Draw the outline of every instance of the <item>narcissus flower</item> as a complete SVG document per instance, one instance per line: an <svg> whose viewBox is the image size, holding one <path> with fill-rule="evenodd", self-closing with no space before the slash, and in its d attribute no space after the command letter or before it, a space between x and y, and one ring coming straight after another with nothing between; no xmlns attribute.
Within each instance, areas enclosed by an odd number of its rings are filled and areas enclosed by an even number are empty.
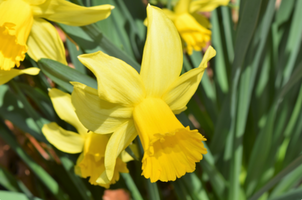
<svg viewBox="0 0 302 200"><path fill-rule="evenodd" d="M162 9L165 13L174 23L177 29L185 43L188 54L192 54L193 50L197 51L201 51L202 48L206 46L206 43L210 41L211 37L210 24L207 18L197 12L208 12L213 10L219 6L228 4L230 0L198 0L194 1L190 0L179 0L174 8L174 12L167 9Z"/></svg>
<svg viewBox="0 0 302 200"><path fill-rule="evenodd" d="M69 25L80 26L86 25L107 18L110 14L113 7L110 5L106 5L91 7L82 7L64 0L0 0L0 70L11 70L16 64L17 68L20 64L20 61L24 60L26 52L36 61L42 58L49 58L60 62L66 65L64 46L55 28L48 22L44 19Z"/></svg>
<svg viewBox="0 0 302 200"><path fill-rule="evenodd" d="M8 71L2 70L0 68L0 85L1 85L7 82L13 78L22 74L37 75L39 73L40 69L33 67L31 68L29 68L21 70L16 69L12 69Z"/></svg>
<svg viewBox="0 0 302 200"><path fill-rule="evenodd" d="M105 153L105 165L107 176L111 180L115 168L116 158L131 142L139 134L144 150L142 169L142 174L153 182L158 180L165 181L173 180L195 170L196 162L199 162L207 152L202 142L206 139L196 130L191 130L181 124L175 116L186 109L186 105L198 87L208 62L216 53L213 48L209 47L200 66L180 76L183 60L182 46L179 35L174 25L159 8L147 6L148 24L147 39L144 49L141 70L140 74L123 61L100 52L78 56L79 60L95 74L98 84L97 90L80 83L74 83L74 89L72 95L72 101L79 119L86 128L100 134L113 133L107 145Z"/></svg>
<svg viewBox="0 0 302 200"><path fill-rule="evenodd" d="M57 89L50 89L49 94L56 111L60 118L74 126L77 129L78 133L65 130L59 126L54 122L43 125L42 131L48 141L61 151L68 153L81 153L77 161L75 168L75 173L83 178L90 177L89 181L91 184L98 185L108 188L112 184L119 180L119 173L129 173L125 162L130 161L132 158L126 152L122 152L116 159L116 165L113 173L113 177L110 181L105 173L104 158L106 146L110 138L110 135L97 134L88 130L81 124L76 115L73 107L71 103L71 96Z"/></svg>

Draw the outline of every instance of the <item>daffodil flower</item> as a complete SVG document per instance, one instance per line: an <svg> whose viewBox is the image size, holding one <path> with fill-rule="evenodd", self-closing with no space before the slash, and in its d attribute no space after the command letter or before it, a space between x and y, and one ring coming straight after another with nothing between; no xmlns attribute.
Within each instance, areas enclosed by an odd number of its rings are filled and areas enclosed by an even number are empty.
<svg viewBox="0 0 302 200"><path fill-rule="evenodd" d="M110 135L97 134L91 131L88 131L81 123L75 113L71 101L71 96L57 89L50 89L49 94L56 111L60 118L72 125L77 129L78 133L65 130L59 126L54 122L43 125L42 131L48 141L58 149L64 152L73 154L77 153L81 153L77 161L75 168L75 173L83 178L90 177L89 181L91 184L98 185L108 188L112 184L119 180L119 173L129 173L125 163L133 159L126 152L122 152L120 157L115 157L117 163L114 170L113 177L110 181L105 174L104 158L106 146L110 138Z"/></svg>
<svg viewBox="0 0 302 200"><path fill-rule="evenodd" d="M208 12L213 10L219 6L228 4L230 0L198 0L194 1L190 0L179 0L175 7L173 12L167 9L162 9L165 13L174 23L177 29L185 43L188 54L193 54L193 49L196 51L201 51L204 46L210 41L211 37L210 24L207 18L197 12Z"/></svg>
<svg viewBox="0 0 302 200"><path fill-rule="evenodd" d="M105 151L105 165L107 176L110 180L113 176L117 156L125 149L138 134L144 149L144 155L142 161L142 174L153 182L160 180L165 181L173 180L195 170L196 162L200 161L207 152L202 142L206 139L196 130L191 130L181 124L175 116L186 109L186 105L198 87L208 62L216 53L213 48L209 47L199 67L192 70L180 76L183 60L181 41L178 33L174 25L159 8L147 6L148 23L147 38L144 49L141 70L140 74L125 62L100 52L78 56L79 60L95 74L98 84L97 90L80 83L73 83L72 101L77 115L85 127L97 133L104 134L112 133Z"/></svg>
<svg viewBox="0 0 302 200"><path fill-rule="evenodd" d="M80 26L87 25L106 18L110 15L112 7L111 5L106 5L91 7L85 7L79 6L64 0L0 0L0 70L11 70L16 64L19 68L20 61L24 60L26 52L36 61L42 58L49 58L60 62L66 65L64 46L55 28L47 21L45 19L52 21L69 25Z"/></svg>

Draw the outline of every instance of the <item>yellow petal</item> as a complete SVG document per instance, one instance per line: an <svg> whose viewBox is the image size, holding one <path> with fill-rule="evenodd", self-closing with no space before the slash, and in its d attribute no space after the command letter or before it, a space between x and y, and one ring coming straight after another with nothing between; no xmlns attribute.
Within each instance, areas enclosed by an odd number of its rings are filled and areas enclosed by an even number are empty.
<svg viewBox="0 0 302 200"><path fill-rule="evenodd" d="M93 185L97 185L99 184L95 181L98 179L101 174L105 172L104 161L104 157L97 161L96 162L93 155L89 154L84 155L84 153L82 153L78 159L75 168L75 173L83 178L91 177L89 178L89 182Z"/></svg>
<svg viewBox="0 0 302 200"><path fill-rule="evenodd" d="M105 171L104 162L104 156L107 143L108 143L109 135L104 135L98 134L91 132L90 132L86 135L85 142L83 152L78 159L75 168L75 173L84 178L89 177L90 177L89 182L94 185L97 185L96 181L101 174Z"/></svg>
<svg viewBox="0 0 302 200"><path fill-rule="evenodd" d="M177 16L175 13L168 9L162 9L162 11L167 17L173 21ZM146 18L143 23L144 23L145 26L148 26L148 22L147 18Z"/></svg>
<svg viewBox="0 0 302 200"><path fill-rule="evenodd" d="M136 70L123 61L116 58L110 56L100 51L95 53L81 55L78 57L81 62L93 72L97 79L98 83L98 95L103 98L113 103L118 103L126 105L131 105L135 104L139 102L144 98L145 94L144 88L140 77Z"/></svg>
<svg viewBox="0 0 302 200"><path fill-rule="evenodd" d="M116 160L120 153L134 140L137 135L137 133L135 129L135 127L132 120L130 120L120 126L111 136L106 148L105 159L105 163L106 173L109 180L112 180L114 173L116 162Z"/></svg>
<svg viewBox="0 0 302 200"><path fill-rule="evenodd" d="M187 12L189 12L190 4L192 0L179 0L176 5L175 4L174 10L176 14L181 14Z"/></svg>
<svg viewBox="0 0 302 200"><path fill-rule="evenodd" d="M52 21L75 26L82 26L97 22L97 21L105 19L110 15L111 11L114 7L110 5L104 5L89 7L85 7L74 4L65 0L47 0L43 5L33 6L33 14L37 17L41 18L45 18Z"/></svg>
<svg viewBox="0 0 302 200"><path fill-rule="evenodd" d="M23 0L25 1L31 5L40 5L44 3L45 3L46 0Z"/></svg>
<svg viewBox="0 0 302 200"><path fill-rule="evenodd" d="M89 154L93 156L94 161L98 161L105 156L105 152L107 144L109 140L110 136L109 134L104 135L102 134L98 134L93 132L89 132L86 136L84 148L84 154L85 156Z"/></svg>
<svg viewBox="0 0 302 200"><path fill-rule="evenodd" d="M42 131L47 140L58 149L64 152L69 153L78 153L82 152L84 144L84 138L82 137L78 134L71 131L69 131L65 130L60 127L54 122L51 123L47 124L46 124L42 127Z"/></svg>
<svg viewBox="0 0 302 200"><path fill-rule="evenodd" d="M115 183L119 180L120 176L120 173L129 173L126 163L124 162L119 158L117 158L113 176L111 180L109 180L107 176L106 171L104 171L101 175L96 181L98 184L108 189L110 185Z"/></svg>
<svg viewBox="0 0 302 200"><path fill-rule="evenodd" d="M163 96L163 100L167 103L173 112L178 114L180 110L181 111L185 109L188 102L191 98L197 89L207 65L208 61L216 55L216 51L212 48L214 47L209 46L205 54L201 63L198 68L193 69L187 72L178 78L171 86Z"/></svg>
<svg viewBox="0 0 302 200"><path fill-rule="evenodd" d="M21 70L16 69L12 69L8 71L0 70L0 85L1 85L7 82L13 78L17 76L22 74L37 75L39 73L40 69L33 67L31 68L29 68Z"/></svg>
<svg viewBox="0 0 302 200"><path fill-rule="evenodd" d="M182 68L183 58L182 47L179 35L174 25L160 9L152 6L147 6L148 23L147 38L144 49L143 56L141 71L141 75L147 92L147 96L160 97L170 85L170 84L176 80L180 73Z"/></svg>
<svg viewBox="0 0 302 200"><path fill-rule="evenodd" d="M228 5L228 4L230 0L195 0L197 1L193 1L190 5L190 12L193 13L197 11L202 12L208 12L213 10L220 6L224 6Z"/></svg>
<svg viewBox="0 0 302 200"><path fill-rule="evenodd" d="M201 51L202 48L205 47L207 42L210 41L211 37L211 31L207 29L198 23L190 14L186 13L179 15L175 20L175 25L181 36L184 41L186 42L188 54L192 54L193 50L193 49L197 51Z"/></svg>
<svg viewBox="0 0 302 200"><path fill-rule="evenodd" d="M84 127L79 120L76 114L73 106L71 102L71 95L60 90L55 88L49 90L49 95L53 104L55 110L61 119L74 126L77 130L79 134L81 134L85 135L86 132L87 134L87 128Z"/></svg>
<svg viewBox="0 0 302 200"><path fill-rule="evenodd" d="M133 115L134 122L144 149L144 153L142 169L143 169L142 175L151 179L151 182L156 182L157 180L166 181L173 181L188 172L193 172L195 169L195 163L200 161L205 153L207 152L202 142L206 140L199 134L197 130L190 130L188 127L186 128L179 122L169 107L163 100L156 98L148 98L135 107Z"/></svg>
<svg viewBox="0 0 302 200"><path fill-rule="evenodd" d="M93 133L89 133L86 138L84 148L84 152L80 156L77 161L77 165L75 167L75 173L84 178L90 177L89 182L94 185L99 185L104 187L109 188L110 185L115 183L119 178L119 172L127 173L128 171L126 164L120 158L116 158L116 165L114 170L114 174L112 180L109 180L107 177L104 164L104 158L106 146L108 142L110 135L104 135Z"/></svg>
<svg viewBox="0 0 302 200"><path fill-rule="evenodd" d="M118 104L113 104L99 98L98 94L96 89L91 88L83 84L74 82L74 89L72 93L72 102L75 108L76 113L79 119L84 126L88 129L92 131L97 133L101 133L105 134L114 132L119 126L129 120L132 116L133 108L129 107L124 107Z"/></svg>
<svg viewBox="0 0 302 200"><path fill-rule="evenodd" d="M1 1L0 4L0 66L0 70L9 70L15 66L19 67L20 61L24 60L27 49L26 42L32 26L33 21L33 17L30 5L22 0L11 0L9 1Z"/></svg>
<svg viewBox="0 0 302 200"><path fill-rule="evenodd" d="M132 156L124 150L124 151L121 152L120 156L122 161L126 163L127 162L134 160Z"/></svg>
<svg viewBox="0 0 302 200"><path fill-rule="evenodd" d="M176 14L170 10L168 9L162 9L162 11L167 17L173 21L176 17Z"/></svg>
<svg viewBox="0 0 302 200"><path fill-rule="evenodd" d="M56 29L48 22L42 19L35 19L33 24L31 33L30 34L27 42L28 46L28 53L30 57L37 61L42 58L48 58L62 63L63 64L67 65L67 62L65 58L65 51L63 43L59 36L59 35Z"/></svg>

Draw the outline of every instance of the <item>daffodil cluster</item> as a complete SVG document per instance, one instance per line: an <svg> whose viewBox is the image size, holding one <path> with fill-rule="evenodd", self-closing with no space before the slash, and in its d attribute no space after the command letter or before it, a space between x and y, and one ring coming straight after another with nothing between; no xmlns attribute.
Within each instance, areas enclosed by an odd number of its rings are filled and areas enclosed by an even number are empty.
<svg viewBox="0 0 302 200"><path fill-rule="evenodd" d="M88 177L91 184L103 186L107 188L118 180L121 173L129 172L125 163L133 159L124 151L138 135L145 152L142 159L142 175L154 182L159 181L172 181L195 169L196 163L200 161L207 152L203 142L207 140L196 130L192 130L188 127L184 127L175 115L185 110L187 104L195 92L201 80L209 60L217 54L211 45L207 50L199 67L181 75L183 60L183 53L180 35L186 43L188 52L192 53L193 49L200 50L210 38L211 31L207 29L210 24L203 18L194 18L189 12L194 12L204 8L213 9L221 3L203 4L199 1L180 0L174 9L175 13L148 5L147 10L147 37L144 49L140 73L123 61L99 51L91 54L85 54L78 57L81 62L96 75L98 88L94 89L79 82L70 82L74 87L71 95L57 89L49 89L49 95L55 110L61 119L74 126L78 133L64 129L54 122L44 125L42 131L48 141L61 151L72 154L80 153L75 168L75 173L84 178ZM0 0L0 84L5 83L17 75L24 73L34 75L40 72L38 68L30 68L21 70L13 69L14 65L19 66L26 53L37 62L41 58L50 58L66 65L65 50L56 30L48 20L69 25L83 26L107 18L114 6L106 5L91 7L82 7L63 0Z"/></svg>
<svg viewBox="0 0 302 200"><path fill-rule="evenodd" d="M79 56L79 60L95 74L98 84L98 90L77 82L73 82L74 88L72 95L72 101L77 115L82 124L88 129L96 133L105 135L112 133L106 148L104 162L106 173L109 180L113 179L116 166L116 160L120 154L132 141L138 135L144 149L144 155L142 161L142 174L152 182L161 181L172 181L188 172L194 172L196 163L200 161L207 152L202 142L206 140L197 130L192 130L188 127L184 127L175 116L185 110L188 102L197 89L209 61L216 53L213 48L209 47L199 67L192 70L180 76L183 60L182 46L179 35L174 25L159 8L148 6L147 11L148 28L140 74L125 62L100 52Z"/></svg>

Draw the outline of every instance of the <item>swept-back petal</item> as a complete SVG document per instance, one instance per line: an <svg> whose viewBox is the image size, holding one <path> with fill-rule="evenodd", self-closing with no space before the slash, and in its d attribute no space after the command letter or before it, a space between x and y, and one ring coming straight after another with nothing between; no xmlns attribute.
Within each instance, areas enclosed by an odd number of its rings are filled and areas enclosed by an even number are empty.
<svg viewBox="0 0 302 200"><path fill-rule="evenodd" d="M63 43L59 36L59 35L55 28L48 22L42 19L35 19L32 28L32 30L28 38L27 44L28 46L28 53L30 57L37 61L42 58L47 58L55 60L64 64L67 65L67 63L65 57L65 51Z"/></svg>
<svg viewBox="0 0 302 200"><path fill-rule="evenodd" d="M32 7L35 17L45 18L52 21L75 26L82 26L97 22L97 21L102 20L106 18L110 15L111 11L114 7L110 5L104 5L89 7L85 7L74 4L65 0L47 0L44 4Z"/></svg>
<svg viewBox="0 0 302 200"><path fill-rule="evenodd" d="M143 56L141 71L141 76L145 86L147 94L147 96L160 97L166 90L176 79L179 75L182 68L183 58L181 41L178 33L174 25L170 19L158 8L151 6L147 6L147 18L148 22L147 38L144 49Z"/></svg>
<svg viewBox="0 0 302 200"><path fill-rule="evenodd" d="M105 155L105 163L106 173L109 180L113 179L114 171L115 167L117 158L122 151L134 140L137 135L137 133L134 125L133 120L129 120L123 124L114 132L110 138L106 148Z"/></svg>
<svg viewBox="0 0 302 200"><path fill-rule="evenodd" d="M73 106L71 100L71 95L60 90L55 88L49 90L49 95L53 104L54 108L56 112L62 120L63 120L74 126L77 130L79 134L81 134L85 135L86 132L87 134L87 128L85 128L79 120L76 114Z"/></svg>
<svg viewBox="0 0 302 200"><path fill-rule="evenodd" d="M230 0L195 0L197 1L193 1L190 5L190 9L189 7L191 13L193 13L197 11L202 12L208 12L213 10L220 6L224 6L228 5L228 4Z"/></svg>
<svg viewBox="0 0 302 200"><path fill-rule="evenodd" d="M0 85L1 85L7 82L13 78L17 76L22 74L37 75L39 73L40 69L39 68L31 67L33 68L29 68L21 70L16 69L12 69L8 71L0 70Z"/></svg>
<svg viewBox="0 0 302 200"><path fill-rule="evenodd" d="M84 126L88 129L96 133L106 134L114 132L119 126L127 121L132 117L132 113L133 109L132 107L124 107L118 104L114 104L104 100L100 99L97 93L97 90L80 83L73 82L74 88L72 95L72 102L75 108L75 111L79 119Z"/></svg>
<svg viewBox="0 0 302 200"><path fill-rule="evenodd" d="M216 51L210 46L207 50L205 54L201 63L198 68L193 69L179 77L171 86L163 96L163 100L167 103L173 112L178 113L184 109L191 98L195 92L200 82L203 75L204 71L207 67L207 63L210 59L216 55Z"/></svg>
<svg viewBox="0 0 302 200"><path fill-rule="evenodd" d="M175 4L174 10L176 14L181 14L187 12L189 12L190 4L192 0L179 0L176 5Z"/></svg>
<svg viewBox="0 0 302 200"><path fill-rule="evenodd" d="M97 79L98 83L98 93L100 97L108 100L113 103L117 103L127 105L133 105L139 103L143 99L145 95L145 91L142 82L141 78L135 69L130 66L126 63L116 58L110 56L100 51L95 53L81 55L78 57L81 62L93 72Z"/></svg>
<svg viewBox="0 0 302 200"><path fill-rule="evenodd" d="M84 144L84 138L78 134L71 131L64 130L64 129L59 126L54 122L48 124L46 124L42 127L42 131L47 140L58 149L64 152L69 153L78 153L82 152Z"/></svg>

